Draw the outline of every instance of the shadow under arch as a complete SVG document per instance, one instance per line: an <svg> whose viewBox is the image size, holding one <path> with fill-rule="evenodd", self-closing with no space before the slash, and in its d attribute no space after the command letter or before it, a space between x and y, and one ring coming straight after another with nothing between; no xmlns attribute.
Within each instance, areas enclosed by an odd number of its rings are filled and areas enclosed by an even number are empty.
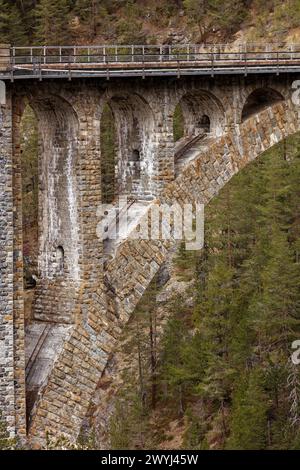
<svg viewBox="0 0 300 470"><path fill-rule="evenodd" d="M189 92L183 95L177 103L175 109L173 116L178 112L178 107L180 107L183 121L182 126L182 137L195 136L201 133L202 131L211 133L215 136L219 136L223 134L226 120L224 107L219 99L215 95L208 91L204 90L199 90L194 92Z"/></svg>
<svg viewBox="0 0 300 470"><path fill-rule="evenodd" d="M138 94L134 93L116 93L108 95L102 107L102 112L105 106L110 108L114 122L115 130L115 157L114 161L115 171L114 176L115 180L114 184L115 190L114 198L118 195L127 195L143 199L146 198L152 198L153 192L153 178L155 162L154 158L156 142L154 136L154 114L152 109L147 100ZM105 167L107 163L107 158L101 147L101 161L102 173L106 174Z"/></svg>
<svg viewBox="0 0 300 470"><path fill-rule="evenodd" d="M241 122L243 122L250 117L259 112L276 103L284 100L283 95L278 91L272 88L268 87L261 87L263 88L258 88L251 92L248 96L244 104L241 115Z"/></svg>
<svg viewBox="0 0 300 470"><path fill-rule="evenodd" d="M78 189L77 173L79 120L73 107L62 97L50 94L42 97L37 94L29 92L23 99L21 107L23 114L26 107L30 107L36 116L38 136L38 212L37 216L38 234L38 284L47 281L57 282L59 278L63 277L65 281L76 282L80 279L79 270L79 236ZM64 271L58 270L58 247L62 247L65 253L64 262Z"/></svg>

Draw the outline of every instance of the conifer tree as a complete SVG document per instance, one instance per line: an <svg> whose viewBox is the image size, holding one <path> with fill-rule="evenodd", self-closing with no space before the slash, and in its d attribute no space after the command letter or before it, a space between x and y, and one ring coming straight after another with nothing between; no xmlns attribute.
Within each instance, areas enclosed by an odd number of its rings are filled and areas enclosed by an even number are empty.
<svg viewBox="0 0 300 470"><path fill-rule="evenodd" d="M26 35L25 31L24 26L20 12L15 2L9 2L5 0L0 0L0 43L6 43L17 46L26 44Z"/></svg>
<svg viewBox="0 0 300 470"><path fill-rule="evenodd" d="M264 391L263 384L263 379L260 372L253 369L249 375L245 374L244 377L240 377L239 383L233 396L233 404L230 428L231 434L227 444L227 448L238 450L258 450L266 448L267 436L267 418L268 404L267 397Z"/></svg>
<svg viewBox="0 0 300 470"><path fill-rule="evenodd" d="M69 4L68 0L40 0L35 9L36 24L35 33L36 40L43 45L68 45L70 41L69 16Z"/></svg>

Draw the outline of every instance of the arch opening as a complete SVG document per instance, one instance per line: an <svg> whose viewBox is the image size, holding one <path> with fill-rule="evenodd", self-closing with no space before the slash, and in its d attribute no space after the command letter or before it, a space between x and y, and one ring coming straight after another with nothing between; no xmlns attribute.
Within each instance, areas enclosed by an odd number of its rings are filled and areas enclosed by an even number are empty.
<svg viewBox="0 0 300 470"><path fill-rule="evenodd" d="M209 133L210 131L210 120L208 116L204 114L200 119L198 125L199 129L203 131L205 133Z"/></svg>
<svg viewBox="0 0 300 470"><path fill-rule="evenodd" d="M204 90L198 91L199 92L185 94L176 105L173 117L173 135L175 143L184 138L192 138L203 133L210 133L216 136L222 135L225 124L225 113L222 105L218 98Z"/></svg>
<svg viewBox="0 0 300 470"><path fill-rule="evenodd" d="M136 149L133 149L130 160L133 162L139 162L140 160L140 151Z"/></svg>
<svg viewBox="0 0 300 470"><path fill-rule="evenodd" d="M175 143L184 137L185 132L185 128L184 117L182 107L180 102L176 105L173 117L173 135L174 141Z"/></svg>
<svg viewBox="0 0 300 470"><path fill-rule="evenodd" d="M65 256L64 249L60 244L56 249L56 256L57 270L58 274L63 274L64 268L64 260Z"/></svg>
<svg viewBox="0 0 300 470"><path fill-rule="evenodd" d="M78 154L78 134L79 128L78 119L71 105L62 98L52 95L45 98L37 98L32 100L32 105L38 117L40 138L39 178L39 279L55 279L58 274L56 263L57 246L64 246L64 273L66 278L73 282L79 281L79 258L78 247L79 243L78 222L77 185L76 165Z"/></svg>
<svg viewBox="0 0 300 470"><path fill-rule="evenodd" d="M53 315L70 316L71 312L60 313L58 306L54 312L49 301L45 306L42 301L43 289L52 284L56 290L67 285L70 293L79 279L79 237L77 195L77 183L76 164L78 152L78 120L74 110L63 98L52 95L41 97L37 94L28 93L26 98L15 96L21 110L20 117L15 122L15 139L20 141L20 146L15 147L16 154L20 153L22 192L23 269L25 297L25 313L26 323L49 314L49 321ZM63 285L61 278L64 274Z"/></svg>
<svg viewBox="0 0 300 470"><path fill-rule="evenodd" d="M24 268L25 279L24 306L27 344L33 345L43 330L36 326L48 322L62 324L72 324L77 290L80 280L79 258L80 254L79 238L77 166L78 154L78 137L79 127L77 115L71 105L61 97L57 95L33 93L29 89L26 98L17 94L13 97L15 105L21 113L15 113L14 128L14 159L21 162L22 204L18 206L23 215L22 219ZM32 408L39 389L53 358L49 357L44 364L43 374L36 373L30 360L39 360L31 355L26 358L26 406L27 422L30 422Z"/></svg>
<svg viewBox="0 0 300 470"><path fill-rule="evenodd" d="M253 91L247 98L244 105L242 110L241 121L243 122L255 114L265 109L270 106L274 105L276 103L284 100L282 94L275 90L270 88L260 88Z"/></svg>
<svg viewBox="0 0 300 470"><path fill-rule="evenodd" d="M101 155L102 185L104 174L106 178L106 191L101 190L105 201L105 192L110 192L109 202L112 202L119 195L127 195L139 199L148 198L152 198L153 192L154 154L155 141L154 138L154 120L152 111L148 103L137 94L129 94L127 95L113 95L103 107L101 122L101 140L103 140L105 133L105 117L104 113L108 106L114 123L109 126L114 129L110 142L110 151L103 151L103 146L101 143ZM103 171L110 161L110 172Z"/></svg>

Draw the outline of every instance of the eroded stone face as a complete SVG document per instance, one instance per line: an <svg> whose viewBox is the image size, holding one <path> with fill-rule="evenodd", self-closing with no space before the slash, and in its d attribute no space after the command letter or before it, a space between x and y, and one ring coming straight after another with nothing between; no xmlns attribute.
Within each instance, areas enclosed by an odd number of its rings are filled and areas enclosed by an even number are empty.
<svg viewBox="0 0 300 470"><path fill-rule="evenodd" d="M102 243L97 234L97 209L101 201L101 165L100 126L103 107L109 102L115 117L118 139L116 172L118 193L149 200L149 211L154 197L161 203L207 203L237 171L281 139L299 130L298 113L290 99L292 79L251 77L199 78L100 81L102 80L63 82L15 83L5 96L5 104L0 105L0 258L1 280L0 302L1 374L0 403L5 411L10 432L25 436L25 374L22 241L22 198L21 183L20 122L25 98L29 101L39 120L39 237L38 276L33 307L34 322L28 330L27 353L28 392L34 391L35 403L30 403L31 412L29 433L32 441L43 443L47 431L55 437L64 434L74 441L77 435L98 381L123 327L152 278L166 258L174 240L126 240L118 244L112 260L103 268ZM183 107L186 135L197 135L204 114L210 122L209 140L178 165L175 178L173 123L174 110L180 101ZM242 121L243 108L248 96L257 88L263 89L274 88L286 99L261 112ZM42 366L48 349L50 353L45 371ZM50 324L49 332L41 324Z"/></svg>
<svg viewBox="0 0 300 470"><path fill-rule="evenodd" d="M11 104L10 99L6 94L6 88L3 81L1 84L1 93L3 93L0 103L0 137L1 141L0 150L0 270L1 274L0 281L0 371L1 378L0 391L0 408L7 421L9 434L13 436L15 431L14 388L14 357L13 334L13 217L12 176L11 121Z"/></svg>
<svg viewBox="0 0 300 470"><path fill-rule="evenodd" d="M24 368L25 364L24 349L24 309L22 293L23 287L22 232L21 234L22 220L20 216L21 186L20 167L14 156L13 127L13 111L10 86L6 87L2 87L2 91L5 95L0 106L0 409L7 423L7 428L10 436L13 437L17 434L21 440L26 435L25 412L25 381Z"/></svg>

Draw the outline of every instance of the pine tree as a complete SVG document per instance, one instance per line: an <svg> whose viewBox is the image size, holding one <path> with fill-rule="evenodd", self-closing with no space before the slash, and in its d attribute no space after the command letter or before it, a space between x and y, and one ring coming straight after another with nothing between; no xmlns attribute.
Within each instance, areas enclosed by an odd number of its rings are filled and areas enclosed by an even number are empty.
<svg viewBox="0 0 300 470"><path fill-rule="evenodd" d="M84 23L88 25L91 33L91 37L95 36L97 32L97 25L98 15L101 10L101 16L107 14L105 7L100 4L99 0L76 0L74 11L80 18Z"/></svg>
<svg viewBox="0 0 300 470"><path fill-rule="evenodd" d="M184 118L181 105L179 104L178 104L175 109L173 117L173 130L174 142L178 141L180 139L184 136Z"/></svg>
<svg viewBox="0 0 300 470"><path fill-rule="evenodd" d="M9 2L5 0L0 0L0 43L6 43L17 46L26 44L26 35L22 19L21 14L15 2Z"/></svg>
<svg viewBox="0 0 300 470"><path fill-rule="evenodd" d="M263 379L259 370L252 370L249 375L245 374L239 379L239 383L233 396L233 405L230 426L230 438L228 439L227 448L238 450L258 450L266 448L267 436L267 416L268 406L267 397L264 391L263 384Z"/></svg>
<svg viewBox="0 0 300 470"><path fill-rule="evenodd" d="M36 24L35 33L36 40L43 45L67 45L70 41L69 16L69 4L68 0L40 0L35 9Z"/></svg>

